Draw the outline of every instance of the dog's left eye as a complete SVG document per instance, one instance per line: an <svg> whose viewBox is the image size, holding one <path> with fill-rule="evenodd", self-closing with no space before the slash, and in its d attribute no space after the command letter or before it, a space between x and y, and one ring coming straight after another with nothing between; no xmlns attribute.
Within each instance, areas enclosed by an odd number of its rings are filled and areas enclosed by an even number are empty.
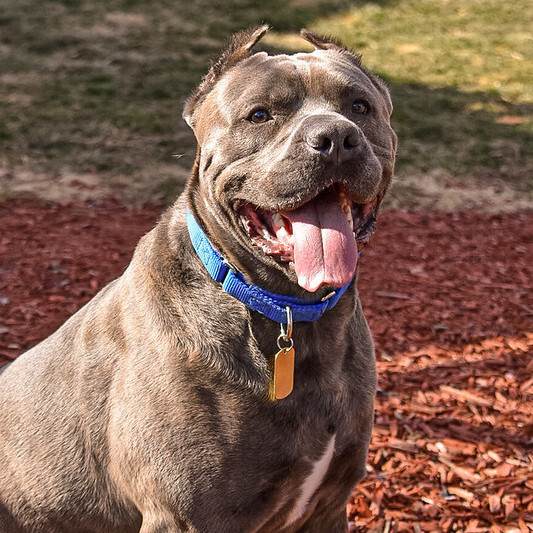
<svg viewBox="0 0 533 533"><path fill-rule="evenodd" d="M356 114L367 114L369 110L369 107L367 103L361 100L355 100L352 105L352 111Z"/></svg>
<svg viewBox="0 0 533 533"><path fill-rule="evenodd" d="M251 113L251 114L249 118L250 121L254 123L260 124L264 123L268 121L272 118L270 114L267 110L263 109L258 109Z"/></svg>

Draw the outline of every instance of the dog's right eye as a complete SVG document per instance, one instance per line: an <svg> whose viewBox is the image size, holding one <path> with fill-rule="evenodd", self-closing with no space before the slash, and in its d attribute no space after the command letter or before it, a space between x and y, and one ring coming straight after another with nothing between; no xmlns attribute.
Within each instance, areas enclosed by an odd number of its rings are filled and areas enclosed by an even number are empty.
<svg viewBox="0 0 533 533"><path fill-rule="evenodd" d="M249 117L249 120L254 123L260 124L264 123L268 121L272 118L270 114L267 110L263 109L258 109L254 111L253 111Z"/></svg>
<svg viewBox="0 0 533 533"><path fill-rule="evenodd" d="M352 109L353 113L358 114L367 114L369 111L369 106L365 101L361 100L355 100L353 104L352 105Z"/></svg>

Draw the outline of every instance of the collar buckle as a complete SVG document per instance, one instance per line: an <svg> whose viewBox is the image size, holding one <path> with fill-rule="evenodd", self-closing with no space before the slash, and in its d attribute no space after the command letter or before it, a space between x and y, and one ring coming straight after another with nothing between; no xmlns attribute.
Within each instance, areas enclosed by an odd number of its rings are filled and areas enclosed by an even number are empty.
<svg viewBox="0 0 533 533"><path fill-rule="evenodd" d="M321 302L325 302L326 301L332 297L338 292L336 291L331 291L331 292L324 296L321 300Z"/></svg>

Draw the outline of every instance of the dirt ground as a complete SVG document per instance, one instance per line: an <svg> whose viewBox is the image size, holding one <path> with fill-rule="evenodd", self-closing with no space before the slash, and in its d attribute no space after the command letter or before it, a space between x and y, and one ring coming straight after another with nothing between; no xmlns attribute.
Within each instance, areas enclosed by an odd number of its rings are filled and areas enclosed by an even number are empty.
<svg viewBox="0 0 533 533"><path fill-rule="evenodd" d="M346 510L354 532L533 532L533 401L532 263L533 213L413 212L390 210L383 213L375 236L362 254L359 285L365 311L375 338L379 375L375 427L365 480L358 486ZM23 199L0 203L0 364L7 362L52 332L106 283L124 271L138 238L152 227L162 210L156 206L129 208L111 201L76 202L49 204Z"/></svg>

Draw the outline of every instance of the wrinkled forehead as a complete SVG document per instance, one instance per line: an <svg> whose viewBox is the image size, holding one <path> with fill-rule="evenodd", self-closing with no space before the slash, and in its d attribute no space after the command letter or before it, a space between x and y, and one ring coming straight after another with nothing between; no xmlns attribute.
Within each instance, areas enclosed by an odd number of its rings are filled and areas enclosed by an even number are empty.
<svg viewBox="0 0 533 533"><path fill-rule="evenodd" d="M263 52L254 55L242 61L227 74L219 83L219 95L227 102L235 98L253 100L258 97L269 97L273 99L294 99L297 95L314 96L338 96L348 88L361 93L377 97L380 91L368 76L356 65L355 61L341 53L330 50L317 50L311 53L300 53L293 55L280 55L270 56Z"/></svg>

